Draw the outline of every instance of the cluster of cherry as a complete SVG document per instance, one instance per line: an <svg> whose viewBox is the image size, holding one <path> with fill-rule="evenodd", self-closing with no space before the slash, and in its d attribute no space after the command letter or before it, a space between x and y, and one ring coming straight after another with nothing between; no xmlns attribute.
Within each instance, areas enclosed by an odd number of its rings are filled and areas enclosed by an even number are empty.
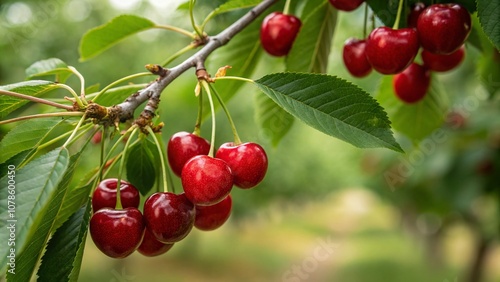
<svg viewBox="0 0 500 282"><path fill-rule="evenodd" d="M465 49L463 45L471 30L471 18L469 12L459 4L435 4L427 7L422 3L414 4L408 16L408 28L396 29L385 27L380 27L373 30L366 39L349 38L345 43L343 51L343 58L345 66L354 77L363 77L367 75L374 69L380 73L388 75L393 74L393 86L396 96L406 103L415 103L424 98L429 88L431 79L431 71L440 72L448 71L458 66L464 58ZM419 64L414 61L419 51L422 46L421 56L423 64ZM356 9L354 2L359 6L363 1L350 1L349 9ZM329 0L337 3L337 8L341 9L340 3L345 1L339 1Z"/></svg>
<svg viewBox="0 0 500 282"><path fill-rule="evenodd" d="M230 194L233 184L244 189L252 188L262 181L267 171L268 163L267 155L261 146L251 142L236 144L232 142L221 145L217 151L215 157L209 156L210 144L207 140L195 134L180 131L172 136L167 146L168 161L172 170L181 180L185 192L178 194L167 192L157 192L149 196L144 203L143 212L139 211L140 196L138 190L131 184L122 180L118 186L118 179L106 179L101 181L93 193L92 202L93 213L89 226L91 237L98 248L105 254L114 258L125 258L136 250L146 256L157 256L166 252L177 242L185 238L194 227L205 231L217 229L226 222L230 215L232 207L232 199Z"/></svg>

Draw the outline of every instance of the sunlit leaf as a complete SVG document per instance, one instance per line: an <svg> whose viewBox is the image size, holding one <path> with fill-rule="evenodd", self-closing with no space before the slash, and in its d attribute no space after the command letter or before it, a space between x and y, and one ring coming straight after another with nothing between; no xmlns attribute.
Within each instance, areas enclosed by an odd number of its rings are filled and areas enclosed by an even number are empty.
<svg viewBox="0 0 500 282"><path fill-rule="evenodd" d="M57 84L50 81L36 80L26 81L8 85L0 86L0 90L5 90L18 93L37 97L54 89L58 88ZM29 102L26 100L0 94L0 119L3 118L13 111Z"/></svg>
<svg viewBox="0 0 500 282"><path fill-rule="evenodd" d="M214 14L219 14L227 12L238 9L246 8L254 6L260 3L262 1L260 0L230 0L221 5L217 8L214 10Z"/></svg>
<svg viewBox="0 0 500 282"><path fill-rule="evenodd" d="M269 97L262 93L257 93L255 97L256 101L256 105L255 118L258 124L263 135L267 137L271 142L273 146L277 146L281 140L288 132L292 126L294 122L295 118L282 108L278 105Z"/></svg>
<svg viewBox="0 0 500 282"><path fill-rule="evenodd" d="M56 81L60 83L64 83L72 74L71 70L69 69L67 64L61 60L57 58L49 58L51 59L42 60L34 63L26 69L26 74L29 79L42 76L55 75L56 77Z"/></svg>

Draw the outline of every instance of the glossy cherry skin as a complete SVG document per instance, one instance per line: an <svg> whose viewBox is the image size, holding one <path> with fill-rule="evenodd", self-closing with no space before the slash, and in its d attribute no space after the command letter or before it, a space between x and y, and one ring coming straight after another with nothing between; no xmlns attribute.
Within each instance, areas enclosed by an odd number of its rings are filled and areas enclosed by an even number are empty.
<svg viewBox="0 0 500 282"><path fill-rule="evenodd" d="M229 195L220 202L214 205L208 206L196 206L196 213L194 225L198 229L206 231L214 230L222 226L226 222L229 217L231 213L232 205L232 199L230 195Z"/></svg>
<svg viewBox="0 0 500 282"><path fill-rule="evenodd" d="M412 28L407 28L395 30L388 27L380 27L373 30L370 34L367 40L366 57L374 69L380 73L385 74L394 74L402 72L405 69L412 63L419 50L419 45L418 36L416 30Z"/></svg>
<svg viewBox="0 0 500 282"><path fill-rule="evenodd" d="M195 209L194 205L186 198L185 194L175 194L168 192L158 192L149 197L144 204L144 216L147 228L154 236L157 240L163 243L174 243L180 241L188 235L192 228L194 223Z"/></svg>
<svg viewBox="0 0 500 282"><path fill-rule="evenodd" d="M429 69L433 71L440 72L445 72L451 70L455 68L463 61L465 54L465 48L463 44L458 50L450 54L446 55L433 54L428 51L424 49L421 54L424 65Z"/></svg>
<svg viewBox="0 0 500 282"><path fill-rule="evenodd" d="M422 12L418 19L417 28L420 42L423 48L428 51L435 54L448 54L452 53L461 47L467 38L471 30L471 18L467 10L463 7L457 4L436 4L428 7Z"/></svg>
<svg viewBox="0 0 500 282"><path fill-rule="evenodd" d="M193 204L200 206L204 206L216 204L225 198L231 191L233 184L233 175L229 167L226 162L220 159L207 156L196 156L187 162L182 171L181 180L186 196Z"/></svg>
<svg viewBox="0 0 500 282"><path fill-rule="evenodd" d="M364 77L368 75L372 70L372 66L368 61L366 57L366 40L362 40L353 38L349 38L344 44L343 51L343 60L344 64L351 75L355 77Z"/></svg>
<svg viewBox="0 0 500 282"><path fill-rule="evenodd" d="M411 8L410 14L408 14L407 21L407 26L411 28L417 28L418 19L423 10L426 8L425 4L421 2L419 2L412 5Z"/></svg>
<svg viewBox="0 0 500 282"><path fill-rule="evenodd" d="M115 208L116 204L116 191L118 182L116 178L110 178L101 181L93 193L92 199L92 203L93 211L97 211L102 208L106 207L111 208ZM136 187L131 184L127 181L121 180L120 191L120 195L121 203L124 208L131 207L137 208L139 206L140 198L139 192Z"/></svg>
<svg viewBox="0 0 500 282"><path fill-rule="evenodd" d="M268 165L268 159L265 150L258 144L251 142L243 143L236 146L232 141L221 145L216 153L216 157L226 162L229 167L230 168L234 178L233 180L235 185L241 188L252 188L262 181L267 171Z"/></svg>
<svg viewBox="0 0 500 282"><path fill-rule="evenodd" d="M108 256L114 258L122 258L126 257L135 251L142 241L145 226L143 217L141 213L137 208L130 207L122 210L117 210L110 208L104 208L99 210L92 215L89 226L91 237L98 249Z"/></svg>
<svg viewBox="0 0 500 282"><path fill-rule="evenodd" d="M409 103L415 103L423 99L426 94L430 84L430 71L424 67L416 63L412 63L408 68L401 73L394 76L393 79L393 86L395 93L398 98L404 102Z"/></svg>
<svg viewBox="0 0 500 282"><path fill-rule="evenodd" d="M289 53L302 24L299 18L292 15L284 14L278 12L274 12L265 17L262 23L260 31L260 38L261 44L267 53L274 56L284 56Z"/></svg>
<svg viewBox="0 0 500 282"><path fill-rule="evenodd" d="M350 11L354 10L360 6L364 1L365 0L329 0L330 4L334 7L339 10L346 11Z"/></svg>
<svg viewBox="0 0 500 282"><path fill-rule="evenodd" d="M171 137L168 143L167 148L167 155L170 166L172 170L176 175L180 177L182 172L182 168L188 160L197 155L208 155L210 147L210 143L205 139L201 137L191 133L185 132L178 132Z"/></svg>
<svg viewBox="0 0 500 282"><path fill-rule="evenodd" d="M145 231L143 239L140 245L137 250L140 253L145 256L152 257L160 255L165 253L172 248L174 244L172 243L163 243L157 240L155 236L146 228Z"/></svg>

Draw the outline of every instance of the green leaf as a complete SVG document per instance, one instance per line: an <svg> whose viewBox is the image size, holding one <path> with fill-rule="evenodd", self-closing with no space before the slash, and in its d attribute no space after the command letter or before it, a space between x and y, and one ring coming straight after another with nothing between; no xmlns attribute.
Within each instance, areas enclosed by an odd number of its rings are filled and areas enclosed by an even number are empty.
<svg viewBox="0 0 500 282"><path fill-rule="evenodd" d="M477 4L478 16L482 27L485 33L498 50L500 50L500 0L477 0Z"/></svg>
<svg viewBox="0 0 500 282"><path fill-rule="evenodd" d="M113 18L110 22L92 29L87 32L81 39L79 50L80 54L80 61L85 61L101 53L120 41L136 33L155 27L155 23L147 19L132 15L120 15L120 16Z"/></svg>
<svg viewBox="0 0 500 282"><path fill-rule="evenodd" d="M305 11L310 10L309 5L315 8L305 17L300 31L287 58L286 63L287 71L294 72L307 72L326 73L331 47L332 40L337 20L337 10L332 8L328 0L309 0L306 4Z"/></svg>
<svg viewBox="0 0 500 282"><path fill-rule="evenodd" d="M385 147L402 153L400 145L396 142L390 129L390 122L383 108L367 93L358 87L342 79L332 76L320 74L290 73L278 73L264 76L255 82L260 89L284 109L310 126L322 132L350 143L355 146L363 148Z"/></svg>
<svg viewBox="0 0 500 282"><path fill-rule="evenodd" d="M85 203L89 196L91 191L94 186L93 181L85 185L76 187L68 187L68 191L66 192L66 196L64 197L62 205L60 210L55 220L54 228L58 228L60 226L77 210Z"/></svg>
<svg viewBox="0 0 500 282"><path fill-rule="evenodd" d="M366 0L366 2L369 6L373 12L382 23L386 26L393 27L397 14L398 7L399 1L395 1L393 0L389 1L385 0ZM406 21L406 17L407 16L403 15L400 21L400 25L405 26Z"/></svg>
<svg viewBox="0 0 500 282"><path fill-rule="evenodd" d="M40 80L32 80L8 85L0 86L0 90L5 90L18 93L32 96L37 97L41 95L54 89L58 88L57 84L53 82ZM19 108L28 102L27 100L17 98L9 96L3 95L0 92L0 119L6 117L10 113Z"/></svg>
<svg viewBox="0 0 500 282"><path fill-rule="evenodd" d="M429 90L423 100L413 104L408 104L401 101L395 96L392 85L392 76L385 76L382 81L376 98L388 113L390 119L393 123L393 128L397 131L404 134L414 141L422 140L443 124L448 105L448 100L437 77L433 76L431 79L431 85Z"/></svg>
<svg viewBox="0 0 500 282"><path fill-rule="evenodd" d="M238 9L247 8L254 6L260 3L262 1L260 0L230 0L216 8L213 12L215 15L231 11Z"/></svg>
<svg viewBox="0 0 500 282"><path fill-rule="evenodd" d="M55 75L56 77L56 81L60 83L65 83L66 80L74 73L69 69L67 64L61 60L57 58L51 58L46 60L42 60L34 63L26 69L26 74L29 79L42 76Z"/></svg>
<svg viewBox="0 0 500 282"><path fill-rule="evenodd" d="M63 183L70 162L68 152L65 148L58 148L31 162L21 169L15 171L15 213L8 212L7 205L0 205L0 217L6 219L15 217L16 235L16 271L15 276L9 273L8 278L18 281L29 281L45 243L48 238L52 223L59 209L58 205L64 196L65 188L61 183ZM12 194L8 194L7 184L10 176L5 176L0 181L0 195L3 203ZM7 248L0 248L0 258L1 268L7 265ZM10 223L3 220L0 224L1 230L5 230Z"/></svg>
<svg viewBox="0 0 500 282"><path fill-rule="evenodd" d="M41 281L77 281L74 279L70 279L71 276L78 275L83 255L83 252L79 251L84 248L91 211L90 198L87 197L86 204L82 206L59 228L58 228L49 241L45 252L42 258L40 267L37 273L38 279Z"/></svg>
<svg viewBox="0 0 500 282"><path fill-rule="evenodd" d="M263 93L259 93L255 96L256 102L256 107L255 118L262 132L271 142L272 146L277 146L283 137L288 133L292 126L294 122L295 118L278 105L271 99Z"/></svg>
<svg viewBox="0 0 500 282"><path fill-rule="evenodd" d="M114 88L107 90L104 94L100 95L97 99L92 101L104 106L111 106L119 103L124 101L128 97L134 93L144 88L146 85L125 85L127 86L122 86Z"/></svg>
<svg viewBox="0 0 500 282"><path fill-rule="evenodd" d="M126 168L127 176L127 180L135 186L139 190L142 195L146 195L152 188L155 182L156 176L156 172L154 164L153 155L149 148L147 144L148 140L142 140L142 141L129 148L129 150L127 153Z"/></svg>
<svg viewBox="0 0 500 282"><path fill-rule="evenodd" d="M32 119L19 124L6 134L0 143L0 163L3 163L20 152L34 148L40 145L41 143L53 129L63 122L61 119Z"/></svg>

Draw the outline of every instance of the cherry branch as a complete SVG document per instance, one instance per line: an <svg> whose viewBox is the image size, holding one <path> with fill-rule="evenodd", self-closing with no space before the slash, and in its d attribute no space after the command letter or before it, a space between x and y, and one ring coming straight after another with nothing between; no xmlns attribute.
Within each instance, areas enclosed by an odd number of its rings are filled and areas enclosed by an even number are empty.
<svg viewBox="0 0 500 282"><path fill-rule="evenodd" d="M159 102L162 91L174 80L189 69L194 68L198 69L203 67L205 61L208 56L217 49L227 44L234 36L240 32L251 23L266 10L279 0L264 0L252 9L238 20L215 36L208 37L206 44L196 53L178 65L172 68L167 70L155 81L143 89L127 98L124 102L114 106L119 113L118 117L120 121L124 121L133 118L133 114L134 110L147 100L150 100L141 114L141 117L148 117L154 115Z"/></svg>

